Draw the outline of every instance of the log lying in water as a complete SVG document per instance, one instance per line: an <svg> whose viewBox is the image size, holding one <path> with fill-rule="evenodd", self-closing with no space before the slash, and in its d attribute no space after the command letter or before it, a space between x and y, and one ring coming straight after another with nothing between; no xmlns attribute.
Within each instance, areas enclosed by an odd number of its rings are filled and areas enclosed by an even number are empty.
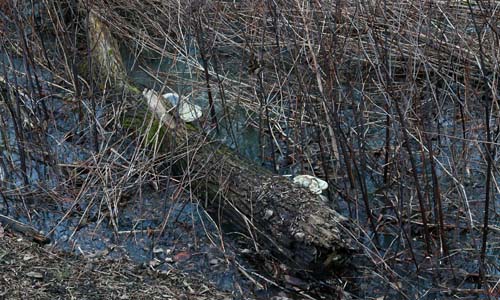
<svg viewBox="0 0 500 300"><path fill-rule="evenodd" d="M296 186L287 178L272 173L266 169L239 156L226 146L216 142L201 142L207 138L192 126L182 126L168 113L167 104L154 93L148 102L148 106L163 123L178 145L192 144L201 145L190 158L189 169L198 172L193 182L196 193L206 199L204 206L210 210L222 210L225 219L242 232L258 241L257 245L263 249L270 250L281 258L286 258L294 267L307 269L326 268L347 253L352 244L341 228L347 220L332 209L317 195L304 188Z"/></svg>
<svg viewBox="0 0 500 300"><path fill-rule="evenodd" d="M239 156L226 146L217 142L208 142L209 138L193 125L182 123L169 113L170 105L153 92L150 96L145 97L148 107L162 123L168 136L177 145L170 150L185 149L185 145L197 145L192 151L177 163L180 169L188 167L197 173L191 179L195 191L208 211L222 212L223 218L244 234L252 238L258 251L267 250L293 270L323 271L335 266L336 262L345 258L353 244L344 226L349 221L334 210L317 195L304 188L296 186L289 179L275 174ZM118 82L123 79L124 71L116 67L121 58L98 57L104 55L119 55L118 49L101 49L116 43L108 41L99 41L100 38L111 38L110 32L93 32L94 41L101 47L96 55L102 66L111 65L107 73ZM137 94L139 90L129 83L123 81L122 85L131 92ZM101 31L108 29L101 22L89 27ZM100 22L98 18L92 17L91 22Z"/></svg>

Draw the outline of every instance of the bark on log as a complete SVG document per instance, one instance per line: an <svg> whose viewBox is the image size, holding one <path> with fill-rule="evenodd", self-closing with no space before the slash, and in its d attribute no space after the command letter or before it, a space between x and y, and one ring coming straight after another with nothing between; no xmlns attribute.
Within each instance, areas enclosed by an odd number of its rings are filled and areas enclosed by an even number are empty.
<svg viewBox="0 0 500 300"><path fill-rule="evenodd" d="M191 156L189 162L189 170L196 171L196 178L193 182L196 194L206 200L204 206L209 210L222 211L225 219L243 233L255 239L260 250L269 250L280 258L285 258L291 267L316 271L322 271L334 266L354 247L343 227L348 223L347 219L339 214L319 197L308 190L294 185L289 179L272 173L266 169L239 156L226 146L217 142L206 142L207 137L191 126L182 126L169 112L168 104L155 94L148 102L148 106L162 122L171 138L175 140L177 147L183 149L185 144L202 145Z"/></svg>
<svg viewBox="0 0 500 300"><path fill-rule="evenodd" d="M169 111L170 105L155 94L147 102L149 109L154 112L165 128L167 133L180 149L185 149L185 145L199 145L189 156L189 161L181 161L177 164L182 168L189 166L189 170L198 172L192 182L206 209L210 211L222 211L224 218L241 232L255 239L258 250L267 250L291 267L296 270L324 271L333 267L347 256L354 244L345 228L349 221L334 210L317 195L304 188L295 186L289 179L277 175L241 157L219 142L207 142L207 136L190 124L180 123ZM131 92L137 94L138 90L124 79L125 70L116 67L122 62L119 57L111 58L107 55L119 55L118 49L103 49L103 47L113 47L114 41L99 41L103 38L112 39L109 29L94 15L90 19L94 24L90 25L91 30L98 30L91 33L94 42L98 45L95 55L101 66L112 66L107 71L110 76Z"/></svg>

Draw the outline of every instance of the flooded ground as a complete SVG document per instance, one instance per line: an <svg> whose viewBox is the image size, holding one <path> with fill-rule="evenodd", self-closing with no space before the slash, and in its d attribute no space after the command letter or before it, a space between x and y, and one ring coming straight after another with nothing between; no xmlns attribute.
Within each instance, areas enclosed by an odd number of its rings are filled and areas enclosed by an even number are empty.
<svg viewBox="0 0 500 300"><path fill-rule="evenodd" d="M91 146L79 133L79 104L70 98L47 98L46 103L51 112L53 124L48 126L48 141L45 146L57 155L61 174L50 168L33 154L29 163L30 168L29 181L38 183L39 188L51 189L52 194L64 191L52 200L40 191L26 197L23 205L13 199L0 202L1 212L47 233L53 242L48 246L51 251L64 251L89 259L100 259L108 261L125 260L158 273L181 272L187 275L200 276L235 299L249 299L249 293L257 298L268 299L273 292L258 289L240 270L252 271L253 267L238 257L245 251L227 237L221 239L221 232L207 213L177 182L162 177L158 183L167 189L148 184L119 196L119 202L113 209L118 218L110 218L108 203L102 199L105 189L89 189L90 194L84 196L62 190L62 183L76 180L87 181L85 173L72 177L73 172L91 162ZM394 286L394 282L385 282L377 273L373 273L372 261L362 253L353 258L353 271L344 274L350 283L345 287L361 299L370 299L373 293L392 299L445 299L456 294L462 299L468 298L461 292L474 287L477 262L476 252L478 241L469 239L469 213L482 210L482 187L471 180L469 185L463 187L466 195L476 195L476 199L468 199L469 210L447 220L451 236L450 253L454 262L462 262L458 267L445 258L437 264L422 256L421 228L416 220L406 238L398 235L398 221L389 215L380 227L379 248L371 259L384 258L392 267L387 269L399 286ZM220 130L214 133L216 137L255 162L262 162L258 128L249 125L249 116L242 108L235 108L231 122L221 122ZM453 184L453 179L445 163L456 144L444 135L440 155L442 183ZM149 75L136 69L129 70L132 78L142 86L154 86L159 83ZM369 191L381 204L385 200L376 192L380 184L375 177L368 177ZM472 156L469 172L481 179L481 160ZM363 223L365 215L354 216L345 202L339 202L340 211ZM4 174L13 187L22 184L23 176L15 173ZM182 64L176 64L177 76L185 79L192 71ZM206 109L209 105L205 94L198 93L192 100ZM407 238L412 239L418 265L412 264L407 243ZM496 258L500 248L492 243L487 256ZM185 87L173 85L168 87L186 94L195 93ZM14 164L20 163L18 154L4 152ZM12 123L8 131L12 148L16 143ZM492 282L500 277L499 269L488 272ZM384 145L375 139L370 149L378 149ZM131 156L134 152L130 144L123 153ZM453 129L443 120L443 133ZM439 276L440 285L433 285L431 278ZM225 113L219 103L216 109L220 116ZM346 122L343 126L355 128L357 124ZM493 225L492 235L498 235L497 225ZM347 114L342 117L347 121L355 119ZM262 163L272 169L272 163L268 160ZM453 216L453 206L448 206L450 210L446 215ZM479 292L471 297L488 296ZM14 65L19 67L23 64L16 60ZM380 133L375 130L369 134L375 136ZM458 286L454 289L446 289L445 286ZM285 169L280 170L285 174L292 171ZM99 114L104 117L104 106ZM123 171L124 165L116 169ZM265 150L267 157L270 149ZM130 58L127 65L131 67Z"/></svg>
<svg viewBox="0 0 500 300"><path fill-rule="evenodd" d="M210 217L195 200L174 180L163 178L157 182L164 188L148 184L119 196L119 203L110 209L102 194L106 189L87 189L88 195L79 195L76 189L73 194L60 188L75 180L87 181L85 173L72 177L73 172L91 162L91 145L79 136L79 104L70 98L47 98L46 103L51 112L53 124L48 126L48 142L44 145L57 155L61 174L50 168L33 154L30 161L29 181L38 183L39 193L28 193L23 205L15 198L0 202L0 211L34 227L47 234L53 242L47 247L52 251L64 251L91 260L99 259L113 265L113 261L126 261L161 274L180 272L186 276L196 276L204 279L231 299L266 299L279 293L259 288L241 272L252 272L253 267L238 257L245 251L227 237L221 239L221 232ZM353 258L353 271L344 274L349 282L345 288L361 299L446 299L454 295L463 299L469 298L464 293L475 286L478 240L470 240L469 212L481 211L482 186L471 180L470 185L463 187L466 195L477 195L468 199L469 210L447 220L450 236L450 254L454 261L444 259L436 264L421 255L423 247L418 221L414 223L407 237L398 236L398 221L389 215L380 227L379 248L371 259L384 258L389 266L387 276L393 277L395 282L386 282L377 273L373 273L372 261L362 253ZM236 109L230 124L223 122L216 137L250 159L261 163L258 128L248 125L248 116L243 109ZM444 137L438 161L446 162L456 143ZM156 85L155 80L143 72L130 70L131 75L141 86ZM22 186L23 176L14 172L4 175L12 185L7 194L14 191L16 185ZM369 191L380 203L384 201L376 189L380 184L375 177L368 177ZM477 157L471 160L469 172L481 179L481 160ZM339 207L343 213L363 223L366 215L353 216L346 202L339 202ZM454 183L444 162L441 173L443 185ZM407 243L407 238L412 239L418 265L412 264ZM202 93L193 98L194 102L206 108L208 104L206 96ZM500 253L498 245L492 242L487 256L494 258ZM490 281L500 279L500 270L489 270ZM3 151L15 165L19 163L19 155ZM12 148L16 143L12 123L8 131ZM42 189L50 189L52 194L62 193L52 199L43 194ZM371 150L383 147L380 141L374 140ZM178 65L180 78L190 73ZM133 155L133 148L129 145L123 153ZM492 237L498 234L497 225L492 225ZM479 291L471 297L488 297ZM446 215L453 217L453 206L448 206L450 210ZM117 218L110 218L109 210L115 211ZM435 286L432 280L436 275L440 284ZM171 86L174 90L181 91L186 87ZM272 169L272 163L268 160L262 163ZM344 115L345 120L354 120L353 116ZM218 105L217 110L221 116L224 110ZM127 168L120 166L116 169L121 172ZM444 124L444 133L451 129ZM104 107L98 109L104 117ZM357 124L345 123L346 128ZM444 286L454 286L458 288L448 289ZM449 198L461 196L450 194ZM17 67L23 65L16 60ZM381 134L375 130L372 135ZM373 293L382 296L372 297Z"/></svg>
<svg viewBox="0 0 500 300"><path fill-rule="evenodd" d="M97 259L113 266L113 261L126 261L161 274L167 274L179 272L187 276L198 276L232 299L247 299L269 295L262 285L262 292L237 269L245 270L249 265L237 258L240 249L228 239L221 240L221 233L213 221L198 203L197 199L190 197L179 184L166 178L159 179L158 186L132 184L134 188L120 195L116 207L110 208L106 198L107 187L84 188L80 185L88 181L96 182L85 168L92 167L92 144L78 131L85 132L80 127L79 103L70 97L47 97L45 101L53 123L47 124L47 142L37 146L36 141L39 137L36 133L25 138L32 140L35 148L46 147L47 153L54 153L57 166L50 166L50 161L30 148L27 162L27 181L32 185L24 186L23 171L11 172L5 166L1 169L4 186L0 203L0 213L32 226L49 237L52 243L46 247L48 251L71 253L74 261L78 256L84 259ZM13 122L2 131L2 140L8 142L2 146L3 162L14 165L20 165L20 156L17 151L6 151L15 148L17 142ZM13 67L22 69L22 61L14 60ZM7 80L13 80L17 74L11 70ZM122 155L132 154L134 150L128 147ZM23 105L28 105L28 99L23 99ZM8 120L7 110L3 110L4 116ZM28 85L19 79L17 84ZM117 166L118 173L125 166ZM11 58L4 56L4 63ZM110 218L110 211L116 215ZM2 244L9 241L2 239ZM12 296L9 290L6 295Z"/></svg>
<svg viewBox="0 0 500 300"><path fill-rule="evenodd" d="M41 104L21 95L13 96L19 107L0 106L2 118L0 176L3 182L0 212L48 234L53 242L45 248L32 248L31 244L8 237L1 240L0 267L14 279L13 266L17 265L25 276L10 282L19 293L8 290L0 291L2 296L19 297L26 286L35 287L41 298L70 292L59 281L68 279L94 283L71 291L77 297L99 298L107 292L101 289L110 274L119 274L125 282L137 280L152 283L144 288L152 298L160 295L152 291L172 274L176 274L174 287L186 287L165 296L173 298L188 292L207 299L264 299L284 297L302 298L295 293L272 288L273 284L259 276L258 264L252 264L252 253L231 234L223 234L212 218L191 194L180 178L171 177L167 167L157 161L166 158L140 148L135 138L122 128L113 128L108 114L116 109L116 103L98 102L94 108L90 99L95 95L76 95L54 83L58 80L41 69L32 69L41 79L42 99L47 111L37 111ZM478 289L478 264L484 203L485 161L480 142L484 138L479 108L463 133L457 125L457 108L448 103L442 106L437 120L439 132L430 131L438 140L435 160L443 197L448 256L444 256L437 227L437 213L429 212L433 252L427 256L423 239L423 225L418 213L410 170L396 165L393 175L397 184L384 185L380 169L365 170L366 190L376 218L378 236L371 230L358 193L347 181L344 171L336 173L332 205L358 225L361 251L354 255L349 270L327 275L317 285L341 284L358 299L493 299L498 296L500 242L500 222L498 213L490 217L490 235L487 252L488 267L486 279L492 286L491 290ZM262 134L263 129L255 112L237 103L228 104L215 102L220 129L215 131L206 115L200 127L247 158L285 175L295 174L298 170L321 173L319 149L313 124L301 127L305 154L292 160L284 139ZM139 86L166 92L174 91L187 96L207 111L209 106L206 90L194 87L200 80L200 70L183 61L150 58L137 60L129 55L125 60L130 76ZM384 143L384 110L381 96L375 97L369 110L365 111L367 128L361 128L357 120L362 94L352 93L353 101L340 108L341 127L353 147L351 154L364 150L370 166L381 166ZM3 76L23 89L30 86L26 71L26 63L19 57L2 54L0 62L4 68ZM394 135L390 142L397 150L394 164L407 162L410 156L403 151L404 143ZM415 155L418 174L429 177L429 167L422 155ZM115 297L141 297L140 290L127 284ZM15 121L27 131L21 150ZM410 145L425 154L420 138L411 136ZM96 149L93 134L102 136L106 150ZM290 137L294 134L283 120L277 123ZM336 298L326 293L314 293L315 300ZM21 260L25 262L46 260L48 265L16 264ZM493 204L496 210L500 202L496 186ZM430 192L424 196L429 208L433 206ZM306 158L314 162L304 163L308 167L300 167L298 161ZM361 132L365 139L362 148L356 139ZM217 99L221 92L213 84L213 92ZM197 279L193 289L186 278ZM150 165L161 166L163 172L156 172ZM141 269L139 273L115 268ZM70 262L72 269L65 272L65 262ZM403 130L397 124L390 128L397 132ZM65 260L53 259L52 255L62 256ZM164 279L143 275L143 271ZM272 157L276 158L279 168L275 167ZM96 165L103 168L94 174ZM94 295L87 292L98 287ZM92 278L93 271L102 274ZM32 269L45 268L44 273ZM14 254L10 249L21 249Z"/></svg>
<svg viewBox="0 0 500 300"><path fill-rule="evenodd" d="M186 275L201 276L216 287L219 291L234 295L234 299L243 299L255 289L238 271L237 254L241 249L236 248L228 239L222 248L217 228L201 207L196 203L189 203L189 200L181 200L177 203L165 203L162 193L156 193L150 190L144 190L139 194L130 196L128 203L122 203L116 228L102 210L100 213L96 207L85 213L85 203L80 203L71 210L71 203L57 207L48 205L44 202L30 201L31 222L22 212L17 214L12 211L8 214L25 223L31 225L45 233L49 233L52 243L45 248L51 251L65 251L86 259L98 258L104 260L126 260L137 265L160 273L181 272ZM5 215L6 209L0 204L0 208ZM165 207L166 211L158 208Z"/></svg>

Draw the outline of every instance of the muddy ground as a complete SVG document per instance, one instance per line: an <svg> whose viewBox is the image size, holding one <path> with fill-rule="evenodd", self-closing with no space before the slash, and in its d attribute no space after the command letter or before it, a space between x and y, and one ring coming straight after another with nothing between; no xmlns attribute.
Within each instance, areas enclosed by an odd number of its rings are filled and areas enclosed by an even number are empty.
<svg viewBox="0 0 500 300"><path fill-rule="evenodd" d="M0 229L0 282L0 299L187 299L234 299L230 292L222 292L195 274L186 275L174 270L168 271L156 271L151 267L134 263L126 259L112 260L102 257L86 258L68 254L55 250L50 250L48 246L41 246L22 237Z"/></svg>

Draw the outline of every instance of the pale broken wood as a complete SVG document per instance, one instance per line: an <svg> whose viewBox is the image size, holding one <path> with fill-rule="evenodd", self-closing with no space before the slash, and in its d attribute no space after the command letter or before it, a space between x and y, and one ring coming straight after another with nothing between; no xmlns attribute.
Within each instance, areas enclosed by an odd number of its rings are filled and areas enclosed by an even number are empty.
<svg viewBox="0 0 500 300"><path fill-rule="evenodd" d="M120 50L116 41L112 36L108 26L101 22L96 11L90 9L88 16L90 29L89 27L91 45L90 45L93 55L98 61L100 66L106 73L105 75L112 80L112 83L126 82L127 77L121 56L119 53L113 53Z"/></svg>

